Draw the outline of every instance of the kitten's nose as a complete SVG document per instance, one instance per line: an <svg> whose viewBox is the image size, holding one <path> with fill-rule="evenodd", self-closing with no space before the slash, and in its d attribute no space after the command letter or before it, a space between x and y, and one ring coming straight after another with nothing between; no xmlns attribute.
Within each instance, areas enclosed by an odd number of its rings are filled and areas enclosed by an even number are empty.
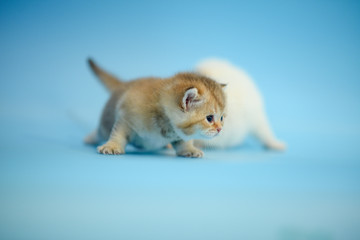
<svg viewBox="0 0 360 240"><path fill-rule="evenodd" d="M218 133L222 130L222 128L218 128L216 129Z"/></svg>

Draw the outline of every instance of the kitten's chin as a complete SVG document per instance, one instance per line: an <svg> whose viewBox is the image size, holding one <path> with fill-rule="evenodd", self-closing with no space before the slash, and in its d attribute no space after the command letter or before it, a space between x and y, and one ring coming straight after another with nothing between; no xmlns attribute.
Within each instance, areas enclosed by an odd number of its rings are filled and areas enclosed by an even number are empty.
<svg viewBox="0 0 360 240"><path fill-rule="evenodd" d="M199 131L194 133L195 134L187 135L183 133L184 132L177 130L179 129L175 129L175 131L178 135L179 137L185 141L194 140L194 139L203 140L209 140L219 135L219 133L217 132L203 132Z"/></svg>
<svg viewBox="0 0 360 240"><path fill-rule="evenodd" d="M218 132L214 133L210 132L206 132L202 134L201 134L205 140L208 140L213 138L219 135L219 133Z"/></svg>

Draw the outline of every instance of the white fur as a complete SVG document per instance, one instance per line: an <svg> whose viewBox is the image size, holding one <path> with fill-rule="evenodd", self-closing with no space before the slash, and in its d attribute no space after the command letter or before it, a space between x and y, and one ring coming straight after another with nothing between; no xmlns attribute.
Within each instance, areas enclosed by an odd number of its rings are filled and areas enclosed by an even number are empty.
<svg viewBox="0 0 360 240"><path fill-rule="evenodd" d="M219 83L228 84L224 89L227 99L226 114L223 129L218 136L210 140L196 140L197 143L206 147L211 147L222 148L240 145L248 134L253 133L266 147L277 150L283 150L286 148L285 144L275 138L266 117L262 99L260 93L251 79L246 73L226 61L213 59L209 59L204 61L197 65L196 70L199 73L209 77L219 82Z"/></svg>

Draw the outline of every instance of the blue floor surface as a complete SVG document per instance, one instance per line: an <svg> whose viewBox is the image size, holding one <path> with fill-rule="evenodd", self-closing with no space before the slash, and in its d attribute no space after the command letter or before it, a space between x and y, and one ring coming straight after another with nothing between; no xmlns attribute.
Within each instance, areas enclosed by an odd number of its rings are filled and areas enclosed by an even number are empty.
<svg viewBox="0 0 360 240"><path fill-rule="evenodd" d="M314 135L309 139L309 133L286 135L289 148L285 153L264 151L254 142L249 141L245 146L228 150L206 151L203 159L177 158L171 149L156 153L143 153L131 148L126 156L106 156L97 154L95 148L83 145L81 139L87 132L82 129L66 114L49 110L49 116L44 120L30 119L22 108L16 108L11 116L2 115L1 133L8 138L1 138L0 164L0 234L3 239L360 239L360 175L358 139L359 135L338 136Z"/></svg>

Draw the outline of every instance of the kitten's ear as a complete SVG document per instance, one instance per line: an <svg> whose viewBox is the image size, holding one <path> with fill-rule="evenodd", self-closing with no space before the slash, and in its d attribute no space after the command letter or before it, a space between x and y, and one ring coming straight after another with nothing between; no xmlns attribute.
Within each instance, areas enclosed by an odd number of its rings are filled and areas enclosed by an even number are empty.
<svg viewBox="0 0 360 240"><path fill-rule="evenodd" d="M200 104L202 101L199 97L198 91L197 88L189 88L185 93L182 100L182 106L184 110L184 111L188 111L192 108Z"/></svg>

